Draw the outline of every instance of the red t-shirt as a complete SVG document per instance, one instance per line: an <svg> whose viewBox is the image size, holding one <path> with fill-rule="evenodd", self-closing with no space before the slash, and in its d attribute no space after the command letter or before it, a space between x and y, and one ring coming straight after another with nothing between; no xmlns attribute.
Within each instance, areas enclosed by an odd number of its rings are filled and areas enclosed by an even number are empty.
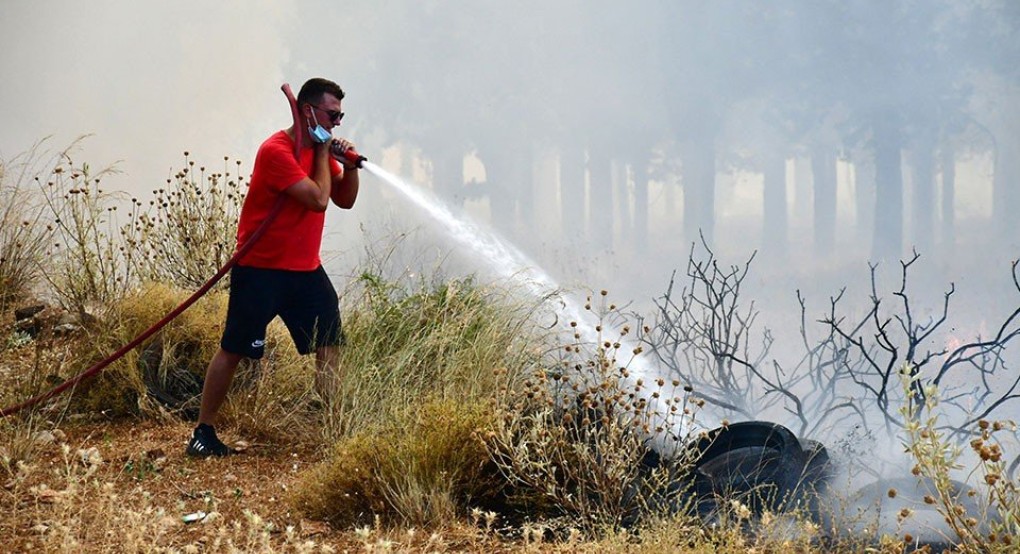
<svg viewBox="0 0 1020 554"><path fill-rule="evenodd" d="M300 164L293 156L293 140L282 129L268 138L260 147L256 157L248 191L239 218L237 238L237 248L243 245L269 214L282 194L286 197L283 208L258 241L237 263L244 266L301 271L315 270L321 265L320 252L325 213L308 209L284 193L286 189L312 174L314 151L311 147L302 149ZM336 160L330 159L331 175L342 173L342 168Z"/></svg>

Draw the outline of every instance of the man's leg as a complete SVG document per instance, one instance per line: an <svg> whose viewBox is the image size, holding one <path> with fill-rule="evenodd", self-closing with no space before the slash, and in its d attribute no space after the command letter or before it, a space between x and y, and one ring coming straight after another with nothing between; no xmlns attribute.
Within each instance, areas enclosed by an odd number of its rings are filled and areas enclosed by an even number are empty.
<svg viewBox="0 0 1020 554"><path fill-rule="evenodd" d="M339 387L339 347L330 345L319 347L316 351L316 390L324 403L331 403L336 395Z"/></svg>
<svg viewBox="0 0 1020 554"><path fill-rule="evenodd" d="M243 356L225 351L221 347L210 361L206 372L202 395L198 423L212 425L217 414L224 401L232 381L233 376Z"/></svg>

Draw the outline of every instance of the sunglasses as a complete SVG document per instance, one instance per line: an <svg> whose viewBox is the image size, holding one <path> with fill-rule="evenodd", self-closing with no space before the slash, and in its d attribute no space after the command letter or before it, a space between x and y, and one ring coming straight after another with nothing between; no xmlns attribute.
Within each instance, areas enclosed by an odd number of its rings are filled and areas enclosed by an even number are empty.
<svg viewBox="0 0 1020 554"><path fill-rule="evenodd" d="M323 107L312 105L316 108L326 113L334 125L339 124L344 117L345 113L341 111L325 110Z"/></svg>

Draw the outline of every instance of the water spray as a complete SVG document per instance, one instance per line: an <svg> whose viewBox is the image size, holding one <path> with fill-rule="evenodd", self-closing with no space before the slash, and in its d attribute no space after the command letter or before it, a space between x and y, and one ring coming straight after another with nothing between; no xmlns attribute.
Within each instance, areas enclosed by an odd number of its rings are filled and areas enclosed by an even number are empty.
<svg viewBox="0 0 1020 554"><path fill-rule="evenodd" d="M424 189L413 186L374 163L362 160L363 167L427 213L434 221L442 225L446 234L484 259L502 277L522 286L531 295L540 298L555 294L561 299L565 312L564 323L574 321L580 325L570 330L579 334L586 343L599 344L599 338L593 330L597 324L578 301L561 292L563 288L536 263L514 245L489 228L475 223L465 214L455 214L440 200ZM660 422L669 432L661 436L651 437L655 444L665 450L671 450L688 437L693 429L692 421L685 417L674 419L663 415ZM658 369L647 359L636 354L627 365L631 375L628 380L633 388L639 381L652 382L659 376ZM640 386L636 388L649 406L658 407L661 403L651 395L650 389ZM621 344L620 352L634 352L639 345L627 340L620 332L620 337L613 340ZM683 394L678 386L667 397ZM666 407L661 413L670 414Z"/></svg>

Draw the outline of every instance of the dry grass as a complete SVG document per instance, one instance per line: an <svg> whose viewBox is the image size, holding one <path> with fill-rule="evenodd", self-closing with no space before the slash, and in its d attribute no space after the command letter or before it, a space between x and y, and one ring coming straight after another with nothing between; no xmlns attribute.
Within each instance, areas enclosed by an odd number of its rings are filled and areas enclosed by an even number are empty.
<svg viewBox="0 0 1020 554"><path fill-rule="evenodd" d="M273 458L283 458L278 464L256 453L231 465L184 459L178 444L186 429L181 425L114 424L95 422L52 431L58 438L38 442L34 459L5 466L4 487L0 492L0 504L6 515L0 523L0 544L5 552L41 550L47 552L313 552L333 550L313 538L312 525L302 527L301 520L274 509L280 495L298 472L287 467L293 462L273 452ZM199 523L186 525L181 516L199 511L209 514Z"/></svg>
<svg viewBox="0 0 1020 554"><path fill-rule="evenodd" d="M84 384L73 396L76 409L91 412L103 411L109 415L154 415L159 413L159 406L148 398L142 368L147 363L158 379L165 381L178 371L185 371L197 376L203 375L205 367L217 347L226 308L226 294L209 293L150 339L112 364L96 378ZM149 283L127 294L113 304L98 323L82 330L81 345L77 355L65 367L64 376L75 375L105 357L150 327L187 297L189 292L165 284Z"/></svg>
<svg viewBox="0 0 1020 554"><path fill-rule="evenodd" d="M66 439L47 419L7 420L0 428L4 488L0 492L0 508L8 515L0 524L0 542L7 551L38 549L46 551L287 552L339 551L446 552L474 551L587 552L820 552L904 552L904 537L881 537L872 542L853 537L824 541L818 526L799 516L765 514L751 521L745 508L736 503L711 526L685 515L647 518L630 530L607 524L593 533L580 518L518 520L486 506L486 495L499 490L478 435L483 424L496 422L487 402L464 403L453 397L420 402L337 444L319 464L318 454L294 438L281 435L268 442L258 442L243 456L222 460L195 461L181 455L188 425L162 419L139 420L136 416L113 423L90 418L66 425ZM214 515L201 524L186 525L180 517L200 510ZM989 423L987 443L1007 429ZM40 430L56 434L52 443L34 437ZM310 516L334 521L333 527L317 525ZM285 502L293 490L295 505ZM248 434L235 425L230 432Z"/></svg>
<svg viewBox="0 0 1020 554"><path fill-rule="evenodd" d="M437 397L472 399L489 398L518 373L500 374L493 369L507 367L518 368L534 357L530 321L533 307L514 302L506 293L497 289L478 286L470 280L454 280L433 284L422 281L387 281L378 275L366 272L361 275L354 290L344 297L344 330L349 347L343 348L337 402L327 411L322 433L325 440L331 443L387 419L407 406L418 405L424 398Z"/></svg>
<svg viewBox="0 0 1020 554"><path fill-rule="evenodd" d="M13 304L29 295L38 277L38 269L46 246L48 231L40 220L42 212L32 189L35 184L33 174L40 171L41 159L40 146L37 145L33 150L9 161L0 160L0 311L5 311Z"/></svg>
<svg viewBox="0 0 1020 554"><path fill-rule="evenodd" d="M212 292L151 340L63 402L0 421L0 551L170 552L493 551L568 552L904 552L914 545L913 537L830 533L806 513L757 513L737 498L720 498L711 522L695 517L681 481L690 460L679 458L654 470L640 469L648 438L693 415L681 383L629 375L636 352L625 345L628 331L604 295L588 304L599 320L591 333L579 331L565 341L535 325L536 305L517 302L504 291L467 280L384 279L379 260L372 260L343 301L346 337L337 394L321 403L315 392L313 360L296 354L282 325L270 327L266 359L242 370L224 413L223 431L254 443L243 456L201 461L182 456L190 426L150 397L152 383L168 385L183 374L199 377L218 344L226 307L225 292ZM58 234L58 263L45 277L50 291L87 324L70 338L17 336L5 320L0 351L0 397L6 404L50 386L48 378L76 373L131 339L184 299L190 286L224 255L230 234L224 224L241 199L227 169L216 174L188 165L147 210L137 199L128 208L135 227L116 228L114 197L100 191L95 175L64 152L39 175L52 227L40 216L23 226L24 237ZM1007 435L1015 432L1012 422L981 422L973 432L974 472L985 509L979 514L959 510L964 503L952 494L952 475L958 475L964 454L945 435L934 403L920 420L909 422L905 443L916 461L915 474L933 484L932 503L949 522L964 552L1008 552L1020 529L1018 486L1005 471ZM0 282L6 299L25 294L36 254L29 251L16 264L24 276ZM5 222L0 231L0 249L19 240ZM186 524L180 517L200 510L209 514L202 523ZM0 183L11 184L12 164L3 165ZM154 247L139 251L136 240L144 234ZM140 283L140 274L163 281Z"/></svg>
<svg viewBox="0 0 1020 554"><path fill-rule="evenodd" d="M465 507L490 502L500 489L481 437L485 430L479 427L491 420L490 408L478 402L466 404L457 399L436 399L408 408L398 417L339 441L324 462L306 474L296 492L294 504L312 517L329 521L340 526L364 524L381 515L387 520L405 525L435 527L465 514Z"/></svg>

